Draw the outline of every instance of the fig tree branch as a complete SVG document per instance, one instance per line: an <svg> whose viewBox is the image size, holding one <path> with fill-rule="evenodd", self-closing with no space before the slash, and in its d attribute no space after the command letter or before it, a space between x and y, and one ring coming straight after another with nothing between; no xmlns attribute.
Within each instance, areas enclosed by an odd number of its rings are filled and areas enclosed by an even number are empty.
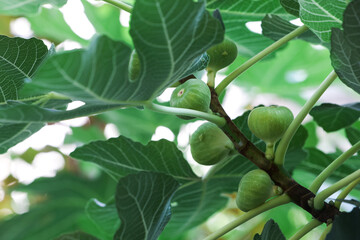
<svg viewBox="0 0 360 240"><path fill-rule="evenodd" d="M276 185L280 186L293 202L308 212L316 219L326 223L333 219L340 212L337 208L324 202L324 208L320 210L316 210L312 205L313 199L315 198L315 194L308 189L298 184L295 180L291 178L284 168L267 159L264 153L257 148L254 144L249 141L233 122L222 107L218 99L218 95L212 87L211 90L211 110L216 113L225 118L226 124L221 128L223 131L230 139L233 143L236 150L242 155L251 161L261 169L268 173Z"/></svg>

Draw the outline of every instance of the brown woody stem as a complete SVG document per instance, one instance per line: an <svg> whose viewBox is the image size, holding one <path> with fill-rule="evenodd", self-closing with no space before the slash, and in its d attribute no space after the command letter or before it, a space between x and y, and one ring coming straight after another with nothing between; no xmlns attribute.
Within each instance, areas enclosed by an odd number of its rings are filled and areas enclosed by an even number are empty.
<svg viewBox="0 0 360 240"><path fill-rule="evenodd" d="M311 214L316 219L322 222L327 223L331 222L338 213L339 215L339 210L335 207L324 202L324 208L320 210L316 210L313 206L313 200L316 195L306 188L297 183L294 179L292 179L284 168L267 159L264 153L256 147L253 143L248 140L233 122L222 107L218 99L218 95L212 87L211 90L211 110L215 113L225 118L226 122L225 126L222 129L224 133L228 136L233 143L237 151L252 162L261 169L267 172L275 183L283 189L286 194L290 197L293 202Z"/></svg>

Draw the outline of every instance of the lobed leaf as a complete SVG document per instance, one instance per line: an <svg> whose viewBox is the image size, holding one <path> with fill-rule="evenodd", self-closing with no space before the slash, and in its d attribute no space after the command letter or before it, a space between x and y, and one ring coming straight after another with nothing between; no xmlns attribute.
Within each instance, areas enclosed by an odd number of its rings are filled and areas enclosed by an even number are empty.
<svg viewBox="0 0 360 240"><path fill-rule="evenodd" d="M179 186L179 184L173 177L160 173L140 172L135 174L131 174L119 180L116 190L116 194L115 198L117 211L121 220L121 224L119 229L113 238L117 240L133 239L156 240L171 217L170 202L176 190Z"/></svg>

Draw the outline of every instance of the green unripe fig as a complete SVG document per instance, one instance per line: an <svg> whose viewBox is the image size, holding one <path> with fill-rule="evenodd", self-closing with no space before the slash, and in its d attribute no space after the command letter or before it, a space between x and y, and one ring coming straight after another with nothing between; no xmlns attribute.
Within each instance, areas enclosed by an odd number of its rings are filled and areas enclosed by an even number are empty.
<svg viewBox="0 0 360 240"><path fill-rule="evenodd" d="M291 123L294 117L291 111L287 108L283 106L271 106L267 107L260 107L253 109L250 113L248 117L248 124L249 128L254 135L261 139L267 144L272 145L276 143L283 135Z"/></svg>
<svg viewBox="0 0 360 240"><path fill-rule="evenodd" d="M208 122L200 126L192 135L190 139L191 154L195 161L203 165L212 165L217 163L226 158L231 153L234 148L234 146L230 139L225 134L216 124Z"/></svg>
<svg viewBox="0 0 360 240"><path fill-rule="evenodd" d="M273 188L274 184L271 179L269 175L264 171L260 169L256 169L249 172L244 175L241 180L239 184L238 191L236 198L236 203L239 209L245 212L249 211L263 204L268 199L273 196Z"/></svg>
<svg viewBox="0 0 360 240"><path fill-rule="evenodd" d="M221 43L213 46L207 50L207 54L209 55L210 59L207 69L208 73L210 71L216 72L221 69L224 68L229 65L236 59L238 51L236 45L233 41L228 39L223 39L225 40Z"/></svg>
<svg viewBox="0 0 360 240"><path fill-rule="evenodd" d="M128 70L129 78L130 82L135 82L138 78L140 74L141 66L139 57L136 51L134 49L131 54L129 63Z"/></svg>
<svg viewBox="0 0 360 240"><path fill-rule="evenodd" d="M181 108L191 109L204 112L209 112L210 110L211 93L207 85L202 81L198 79L189 79L184 83L176 87L171 96L170 101L170 106L174 107ZM189 119L189 117L179 116L185 119Z"/></svg>

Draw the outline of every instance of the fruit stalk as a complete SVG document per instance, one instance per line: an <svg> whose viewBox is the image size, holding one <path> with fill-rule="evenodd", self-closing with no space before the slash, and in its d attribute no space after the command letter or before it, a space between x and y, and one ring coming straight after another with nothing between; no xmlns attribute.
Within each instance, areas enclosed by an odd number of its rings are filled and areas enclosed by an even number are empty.
<svg viewBox="0 0 360 240"><path fill-rule="evenodd" d="M279 166L267 159L264 153L258 149L255 145L250 142L237 127L223 109L218 99L218 95L212 87L211 92L211 103L210 107L213 112L218 114L226 120L226 124L221 128L233 143L236 150L242 155L251 161L261 169L267 172L276 185L280 186L291 199L296 204L311 214L313 217L321 222L327 223L329 219L334 219L335 215L339 214L339 209L324 202L324 209L318 210L308 204L315 198L315 194L306 188L302 186L289 176L282 166Z"/></svg>

